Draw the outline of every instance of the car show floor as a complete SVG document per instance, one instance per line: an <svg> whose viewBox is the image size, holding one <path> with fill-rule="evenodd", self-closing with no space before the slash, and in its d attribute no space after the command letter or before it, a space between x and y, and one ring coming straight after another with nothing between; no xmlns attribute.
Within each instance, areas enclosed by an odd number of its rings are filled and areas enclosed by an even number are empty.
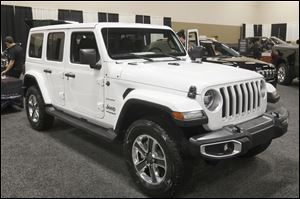
<svg viewBox="0 0 300 199"><path fill-rule="evenodd" d="M1 114L1 197L104 197L146 197L135 186L128 172L122 156L122 148L116 144L109 144L82 131L74 128L60 121L56 120L53 128L48 131L40 132L31 129L24 110L11 107ZM282 137L273 141L272 145L266 151L255 158L247 159L238 158L220 162L216 165L209 165L200 160L195 161L194 174L176 197L256 197L299 197L299 81L297 80L290 86L278 86L278 90L281 97L281 103L289 110L290 116L288 133Z"/></svg>

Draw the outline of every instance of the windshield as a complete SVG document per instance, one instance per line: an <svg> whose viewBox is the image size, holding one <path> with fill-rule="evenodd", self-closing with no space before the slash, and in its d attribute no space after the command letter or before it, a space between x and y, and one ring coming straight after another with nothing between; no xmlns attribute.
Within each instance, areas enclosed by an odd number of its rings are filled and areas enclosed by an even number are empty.
<svg viewBox="0 0 300 199"><path fill-rule="evenodd" d="M113 59L135 59L139 57L153 58L160 57L164 57L185 56L186 54L184 48L176 36L171 30L159 29L125 28L102 28L102 33L108 54Z"/></svg>
<svg viewBox="0 0 300 199"><path fill-rule="evenodd" d="M231 48L221 43L215 42L201 42L201 44L204 48L204 56L207 57L233 57L240 56L238 52L237 52Z"/></svg>
<svg viewBox="0 0 300 199"><path fill-rule="evenodd" d="M271 37L270 39L276 44L288 44L286 42L276 37Z"/></svg>

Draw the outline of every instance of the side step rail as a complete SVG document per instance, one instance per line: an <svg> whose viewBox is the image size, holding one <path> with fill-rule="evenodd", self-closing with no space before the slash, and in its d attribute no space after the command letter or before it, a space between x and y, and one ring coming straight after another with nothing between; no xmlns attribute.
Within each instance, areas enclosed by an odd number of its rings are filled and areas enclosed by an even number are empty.
<svg viewBox="0 0 300 199"><path fill-rule="evenodd" d="M46 110L47 113L75 127L79 128L88 132L92 134L100 137L106 140L107 141L112 141L116 138L117 134L112 130L114 129L107 129L88 122L82 119L76 118L65 113L61 111L57 110L53 107L47 107Z"/></svg>

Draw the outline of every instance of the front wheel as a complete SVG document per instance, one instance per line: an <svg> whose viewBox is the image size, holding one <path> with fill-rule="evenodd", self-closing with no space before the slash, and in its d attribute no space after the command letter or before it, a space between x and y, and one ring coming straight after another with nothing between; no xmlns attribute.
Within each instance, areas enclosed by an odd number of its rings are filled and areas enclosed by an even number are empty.
<svg viewBox="0 0 300 199"><path fill-rule="evenodd" d="M32 86L33 87L28 88L25 98L26 109L27 117L33 129L38 130L38 131L45 130L51 127L53 123L54 119L55 118L46 113L45 106L42 96L40 92L36 87Z"/></svg>
<svg viewBox="0 0 300 199"><path fill-rule="evenodd" d="M161 123L148 120L138 120L131 125L128 129L124 144L124 149L125 157L128 169L136 184L141 188L143 192L153 197L166 197L173 196L177 188L183 179L184 167L184 161L181 155L176 138L172 136L170 131L162 126Z"/></svg>
<svg viewBox="0 0 300 199"><path fill-rule="evenodd" d="M292 83L293 79L293 74L292 76L291 71L288 65L284 63L280 63L282 64L279 64L278 69L278 83L282 84L283 85L290 85Z"/></svg>

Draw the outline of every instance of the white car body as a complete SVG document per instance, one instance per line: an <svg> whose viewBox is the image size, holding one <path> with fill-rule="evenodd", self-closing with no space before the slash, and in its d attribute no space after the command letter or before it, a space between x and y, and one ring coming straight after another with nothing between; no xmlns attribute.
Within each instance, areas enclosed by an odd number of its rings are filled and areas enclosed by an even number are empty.
<svg viewBox="0 0 300 199"><path fill-rule="evenodd" d="M65 32L64 57L62 62L56 62L47 60L45 51L43 51L41 59L32 58L26 55L26 75L34 76L37 80L44 99L45 103L53 106L68 113L104 127L115 129L120 113L125 103L130 99L138 99L162 105L168 107L173 111L182 112L187 112L200 110L204 110L208 117L209 123L205 126L209 130L215 130L227 125L238 123L252 119L265 113L267 105L267 98L261 98L261 106L247 112L224 118L221 117L222 110L221 105L216 111L211 112L206 109L203 103L203 96L208 89L213 89L256 81L259 83L263 80L263 76L247 70L208 63L193 63L188 56L182 57L182 61L176 61L179 65L169 65L166 61L149 63L144 63L142 59L116 61L111 59L107 53L101 32L101 29L105 27L127 27L161 29L170 29L170 27L138 24L94 23L96 24L78 24L50 26L30 29L29 39L32 34L42 33L44 36L43 49L47 49L47 44L46 39L48 34L52 32ZM90 69L87 65L75 64L70 63L70 33L79 31L89 31L94 32L101 57L102 70L97 70ZM187 97L190 86L197 86L197 95L196 100ZM127 88L135 88L124 100L122 95ZM63 75L68 72L76 74L76 79L67 78ZM50 67L52 71L51 75L42 72ZM110 86L104 86L109 80ZM107 110L108 107L113 107L113 110ZM160 60L166 60L165 57ZM133 62L137 64L128 64ZM272 90L272 86L268 85Z"/></svg>
<svg viewBox="0 0 300 199"><path fill-rule="evenodd" d="M252 157L264 151L270 144L272 140L281 136L287 132L288 124L288 111L283 108L278 109L269 103L275 104L280 97L273 86L265 82L263 76L255 72L233 67L191 60L176 34L169 27L138 24L100 23L96 24L78 24L49 26L31 29L26 57L26 72L24 78L26 113L32 128L39 131L52 127L55 117L110 142L122 143L127 167L136 184L147 194L153 197L174 195L176 189L184 179L188 162L186 157L201 157L209 161L225 159L240 156Z"/></svg>

